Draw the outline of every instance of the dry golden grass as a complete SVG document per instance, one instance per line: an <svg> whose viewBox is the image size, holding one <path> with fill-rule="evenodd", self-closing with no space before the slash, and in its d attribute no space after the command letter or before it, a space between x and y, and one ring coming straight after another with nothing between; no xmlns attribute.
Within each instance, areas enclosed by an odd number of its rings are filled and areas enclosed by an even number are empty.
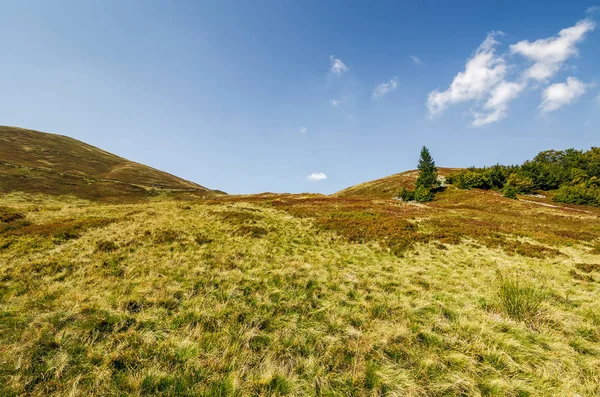
<svg viewBox="0 0 600 397"><path fill-rule="evenodd" d="M13 127L0 126L0 193L18 192L41 193L56 195L70 195L89 200L117 203L138 202L154 196L168 194L172 197L191 197L195 199L214 196L223 193L213 191L194 183L138 163L133 162L69 137Z"/></svg>
<svg viewBox="0 0 600 397"><path fill-rule="evenodd" d="M419 174L419 170L411 170L389 176L375 180L362 183L345 189L334 194L334 196L341 197L376 198L392 198L397 196L402 188L411 189L415 189L415 183ZM456 168L438 168L438 174L444 177L462 169Z"/></svg>
<svg viewBox="0 0 600 397"><path fill-rule="evenodd" d="M0 395L64 396L113 395L225 396L267 395L376 396L548 396L596 396L600 394L600 269L598 211L558 208L504 199L490 192L448 190L438 195L432 204L416 206L391 200L266 195L183 202L157 200L141 204L111 205L13 193L0 199ZM65 238L52 232L58 224L75 231Z"/></svg>

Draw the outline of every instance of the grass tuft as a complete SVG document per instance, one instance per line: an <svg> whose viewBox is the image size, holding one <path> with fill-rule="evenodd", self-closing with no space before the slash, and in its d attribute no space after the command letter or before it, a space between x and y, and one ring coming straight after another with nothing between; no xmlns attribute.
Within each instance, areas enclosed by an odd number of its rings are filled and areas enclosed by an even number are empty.
<svg viewBox="0 0 600 397"><path fill-rule="evenodd" d="M504 313L514 320L521 321L530 324L535 324L539 318L542 312L542 305L547 300L548 294L545 288L536 286L526 281L526 278L518 275L503 275L498 272L499 286L498 294L500 301L500 306Z"/></svg>

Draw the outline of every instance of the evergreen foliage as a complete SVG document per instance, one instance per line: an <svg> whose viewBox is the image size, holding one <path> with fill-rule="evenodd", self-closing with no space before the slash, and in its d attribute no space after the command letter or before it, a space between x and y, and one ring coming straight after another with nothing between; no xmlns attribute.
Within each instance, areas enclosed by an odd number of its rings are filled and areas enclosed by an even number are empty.
<svg viewBox="0 0 600 397"><path fill-rule="evenodd" d="M421 150L420 157L418 164L419 176L416 182L416 187L423 187L428 189L438 187L440 184L437 178L437 168L435 167L435 163L427 147L423 146Z"/></svg>
<svg viewBox="0 0 600 397"><path fill-rule="evenodd" d="M411 190L404 188L402 188L400 192L399 196L402 200L403 201L413 201L415 198L415 192Z"/></svg>
<svg viewBox="0 0 600 397"><path fill-rule="evenodd" d="M433 192L430 189L423 186L419 186L415 189L414 194L414 200L418 202L428 202L433 200L434 196Z"/></svg>
<svg viewBox="0 0 600 397"><path fill-rule="evenodd" d="M517 191L513 186L507 185L503 190L503 197L514 199L517 199Z"/></svg>
<svg viewBox="0 0 600 397"><path fill-rule="evenodd" d="M432 201L434 197L434 194L432 190L440 186L440 182L437 178L437 168L435 167L435 163L427 147L423 146L421 150L420 156L418 164L419 175L416 181L416 187L415 191L403 188L398 195L404 201L410 201L425 202Z"/></svg>
<svg viewBox="0 0 600 397"><path fill-rule="evenodd" d="M587 205L600 206L600 148L594 147L587 151L572 149L559 151L555 150L549 150L541 152L532 159L519 166L509 166L497 165L487 168L472 168L453 174L446 178L447 182L461 189L469 189L473 188L502 190L505 197L516 198L517 193L528 194L538 191L557 191L552 200L557 202Z"/></svg>

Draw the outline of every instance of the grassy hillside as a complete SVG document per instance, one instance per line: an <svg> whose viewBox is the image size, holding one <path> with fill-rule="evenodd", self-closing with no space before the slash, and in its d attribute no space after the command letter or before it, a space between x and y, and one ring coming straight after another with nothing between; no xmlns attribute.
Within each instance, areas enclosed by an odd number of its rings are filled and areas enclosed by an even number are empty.
<svg viewBox="0 0 600 397"><path fill-rule="evenodd" d="M162 192L185 192L201 196L213 195L212 191L202 186L141 164L130 161L69 137L12 127L0 126L0 192L22 191L34 193L42 193L62 195L72 195L84 199L120 202L137 200L153 196Z"/></svg>
<svg viewBox="0 0 600 397"><path fill-rule="evenodd" d="M541 198L504 199L496 191L458 190L450 187L425 206L377 197L336 197L285 195L236 196L183 203L169 200L138 204L111 205L14 192L0 196L0 395L62 396L66 395L265 396L269 395L374 396L599 396L600 390L600 208L554 205Z"/></svg>
<svg viewBox="0 0 600 397"><path fill-rule="evenodd" d="M334 196L341 197L358 197L381 198L392 198L397 196L402 188L411 189L415 188L415 184L418 174L417 169L396 174L386 177L352 186L334 194ZM458 168L438 168L438 174L443 177L447 176L459 170Z"/></svg>

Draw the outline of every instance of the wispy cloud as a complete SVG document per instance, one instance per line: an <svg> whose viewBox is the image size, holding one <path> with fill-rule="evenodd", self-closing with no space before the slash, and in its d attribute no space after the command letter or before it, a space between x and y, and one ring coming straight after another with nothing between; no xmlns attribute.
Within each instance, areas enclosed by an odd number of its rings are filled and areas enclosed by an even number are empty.
<svg viewBox="0 0 600 397"><path fill-rule="evenodd" d="M297 131L301 134L306 134L308 130L307 131L307 127L303 126Z"/></svg>
<svg viewBox="0 0 600 397"><path fill-rule="evenodd" d="M475 52L473 56L467 60L464 71L458 73L454 78L448 89L442 92L435 90L430 93L427 101L430 117L434 117L440 115L449 106L457 103L474 100L480 101L491 95L492 90L504 81L506 73L506 67L505 60L495 54L495 48L499 44L495 37L502 35L502 32L490 32L486 38ZM475 118L484 119L487 117L483 114L477 114ZM497 101L488 101L491 108Z"/></svg>
<svg viewBox="0 0 600 397"><path fill-rule="evenodd" d="M560 69L566 60L577 54L576 44L580 42L584 37L586 33L594 30L595 26L594 22L588 19L581 20L574 26L561 30L557 36L541 39L531 42L524 40L510 46L511 53L521 55L533 62L532 66L525 70L524 75L525 78L540 81L544 81L554 76Z"/></svg>
<svg viewBox="0 0 600 397"><path fill-rule="evenodd" d="M422 60L416 56L412 55L414 56L410 56L410 57L413 62L414 63L418 65L422 64Z"/></svg>
<svg viewBox="0 0 600 397"><path fill-rule="evenodd" d="M600 7L598 6L590 6L592 7L588 7L585 12L587 13L585 14L591 15L595 14L599 12L600 12Z"/></svg>
<svg viewBox="0 0 600 397"><path fill-rule="evenodd" d="M483 106L484 112L473 111L472 114L474 118L471 124L473 127L477 127L496 122L506 118L508 114L508 104L517 97L522 92L526 85L522 83L508 82L504 81L496 86L493 90L490 97Z"/></svg>
<svg viewBox="0 0 600 397"><path fill-rule="evenodd" d="M373 96L374 98L378 98L383 96L387 94L387 93L396 89L398 85L398 78L394 77L387 82L378 84L374 89L373 92Z"/></svg>
<svg viewBox="0 0 600 397"><path fill-rule="evenodd" d="M583 83L574 77L568 77L565 83L560 83L552 84L543 91L542 96L542 102L540 106L541 113L549 113L569 104L576 102L586 91L590 84Z"/></svg>
<svg viewBox="0 0 600 397"><path fill-rule="evenodd" d="M332 55L330 57L331 64L330 71L331 74L339 76L343 73L349 70L349 69L345 64L344 62Z"/></svg>
<svg viewBox="0 0 600 397"><path fill-rule="evenodd" d="M343 97L335 99L335 98L330 100L329 102L332 106L336 107L341 105L347 103L349 98L348 96L343 96Z"/></svg>
<svg viewBox="0 0 600 397"><path fill-rule="evenodd" d="M318 172L320 173L313 173L307 176L306 179L310 181L319 181L324 180L328 178L326 174L322 172Z"/></svg>

